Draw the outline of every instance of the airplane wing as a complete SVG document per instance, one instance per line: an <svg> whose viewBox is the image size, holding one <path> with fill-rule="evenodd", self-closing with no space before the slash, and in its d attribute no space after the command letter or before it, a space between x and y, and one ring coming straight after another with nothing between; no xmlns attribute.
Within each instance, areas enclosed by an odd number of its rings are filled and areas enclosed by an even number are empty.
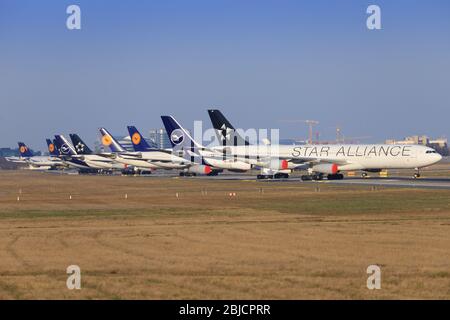
<svg viewBox="0 0 450 320"><path fill-rule="evenodd" d="M351 163L351 162L345 160L339 159L330 159L310 158L295 158L289 157L282 160L286 160L293 163L300 164L310 163L313 164L326 163L330 163L339 165L343 165Z"/></svg>

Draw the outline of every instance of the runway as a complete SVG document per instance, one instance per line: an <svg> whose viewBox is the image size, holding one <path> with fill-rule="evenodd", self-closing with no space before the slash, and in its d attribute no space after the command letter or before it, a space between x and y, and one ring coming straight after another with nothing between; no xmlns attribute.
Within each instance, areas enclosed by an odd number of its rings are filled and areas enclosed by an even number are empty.
<svg viewBox="0 0 450 320"><path fill-rule="evenodd" d="M314 184L354 185L369 186L376 186L404 188L440 189L445 189L450 190L450 177L423 177L416 179L404 176L376 177L368 177L364 178L358 177L346 177L342 180L329 180L325 179L320 181L302 181L300 176L292 176L287 179L279 179L257 180L255 175L247 174L220 174L216 176L206 176L180 177L178 174L170 172L155 172L150 175L138 176L131 176L144 179L161 178L187 180L198 180L233 181L244 181L258 183L291 183ZM69 171L63 174L76 174L75 172ZM61 174L60 172L50 172L48 173Z"/></svg>
<svg viewBox="0 0 450 320"><path fill-rule="evenodd" d="M303 181L298 177L293 177L285 179L257 180L254 176L248 175L218 175L220 176L208 177L193 177L193 179L229 180L234 180L247 181L261 183L302 183L309 184L314 183L325 184L348 185L375 186L411 188L444 189L450 189L450 178L421 178L417 179L406 177L389 177L385 178L373 177L364 178L356 177L347 177L342 180L331 180L329 181L325 179L321 181Z"/></svg>
<svg viewBox="0 0 450 320"><path fill-rule="evenodd" d="M393 177L391 178L345 178L344 180L322 181L326 183L345 185L360 185L381 186L411 188L446 189L450 189L450 178L421 178L417 179L402 177Z"/></svg>

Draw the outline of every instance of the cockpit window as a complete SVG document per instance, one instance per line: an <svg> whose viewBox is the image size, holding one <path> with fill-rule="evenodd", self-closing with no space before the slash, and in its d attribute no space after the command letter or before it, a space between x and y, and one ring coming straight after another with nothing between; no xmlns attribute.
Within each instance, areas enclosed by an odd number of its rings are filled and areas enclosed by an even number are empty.
<svg viewBox="0 0 450 320"><path fill-rule="evenodd" d="M434 150L428 150L427 149L426 154L438 153Z"/></svg>

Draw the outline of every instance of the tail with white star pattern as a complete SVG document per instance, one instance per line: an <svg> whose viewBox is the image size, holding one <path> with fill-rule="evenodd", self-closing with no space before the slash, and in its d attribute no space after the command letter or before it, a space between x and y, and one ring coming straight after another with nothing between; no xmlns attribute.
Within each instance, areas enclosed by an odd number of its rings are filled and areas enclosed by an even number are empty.
<svg viewBox="0 0 450 320"><path fill-rule="evenodd" d="M70 134L70 136L73 145L77 154L82 155L88 155L93 154L92 150L87 146L77 134Z"/></svg>
<svg viewBox="0 0 450 320"><path fill-rule="evenodd" d="M220 143L224 146L233 146L250 145L247 139L244 139L238 132L221 112L222 111L215 109L211 109L213 110L208 110L209 117L216 132L217 137Z"/></svg>

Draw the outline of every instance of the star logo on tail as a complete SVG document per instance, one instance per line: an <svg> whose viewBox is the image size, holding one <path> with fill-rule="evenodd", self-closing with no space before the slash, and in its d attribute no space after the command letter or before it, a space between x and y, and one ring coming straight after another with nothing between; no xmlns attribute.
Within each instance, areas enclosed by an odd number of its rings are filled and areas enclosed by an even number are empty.
<svg viewBox="0 0 450 320"><path fill-rule="evenodd" d="M83 153L85 149L85 145L80 142L76 145L76 149L77 153Z"/></svg>
<svg viewBox="0 0 450 320"><path fill-rule="evenodd" d="M231 134L233 131L234 130L229 128L224 124L223 124L220 129L221 136L223 141L228 140L231 138Z"/></svg>

